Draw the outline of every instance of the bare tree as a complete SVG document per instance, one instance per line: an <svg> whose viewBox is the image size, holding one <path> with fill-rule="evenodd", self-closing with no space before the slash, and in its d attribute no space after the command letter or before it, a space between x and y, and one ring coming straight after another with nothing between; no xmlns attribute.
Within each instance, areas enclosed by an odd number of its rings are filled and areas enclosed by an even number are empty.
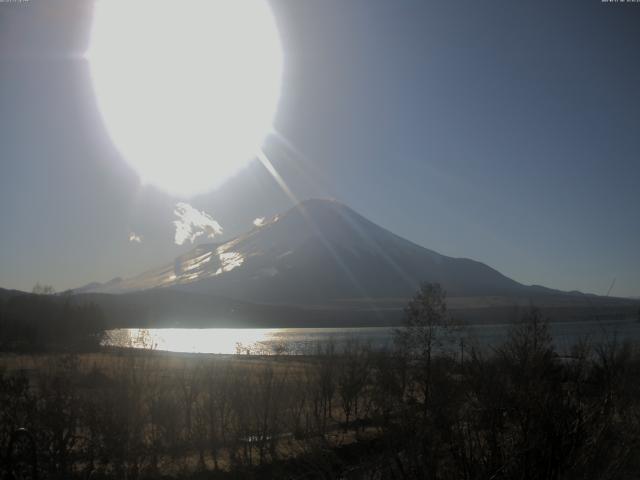
<svg viewBox="0 0 640 480"><path fill-rule="evenodd" d="M403 327L395 330L395 339L398 346L414 363L415 381L420 390L425 413L428 407L431 393L432 367L434 354L452 340L452 334L456 326L447 311L446 294L439 283L423 283L405 309L404 323Z"/></svg>
<svg viewBox="0 0 640 480"><path fill-rule="evenodd" d="M228 443L228 432L230 428L231 420L233 397L234 379L236 372L229 361L214 360L204 371L204 394L202 417L208 424L208 447L214 462L214 469L219 470L219 453L222 447Z"/></svg>
<svg viewBox="0 0 640 480"><path fill-rule="evenodd" d="M358 415L359 398L367 382L370 368L369 361L369 348L360 345L357 341L349 340L346 345L341 360L341 367L338 375L337 386L343 412L345 416L345 430L349 429L349 424L352 413L357 421Z"/></svg>
<svg viewBox="0 0 640 480"><path fill-rule="evenodd" d="M191 365L187 362L185 362L179 372L178 377L178 381L184 413L184 437L187 442L191 441L192 434L193 414L193 410L202 387L202 381L203 377L201 364Z"/></svg>
<svg viewBox="0 0 640 480"><path fill-rule="evenodd" d="M55 289L50 285L42 284L38 283L36 283L32 289L32 293L39 295L51 295L55 294Z"/></svg>

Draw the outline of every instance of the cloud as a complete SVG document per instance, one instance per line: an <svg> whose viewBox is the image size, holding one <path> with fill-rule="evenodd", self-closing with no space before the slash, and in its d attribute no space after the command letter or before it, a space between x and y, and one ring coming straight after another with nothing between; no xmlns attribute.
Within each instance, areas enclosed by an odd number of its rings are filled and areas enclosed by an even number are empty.
<svg viewBox="0 0 640 480"><path fill-rule="evenodd" d="M260 227L264 225L265 223L265 217L259 217L253 220L253 225L257 227Z"/></svg>
<svg viewBox="0 0 640 480"><path fill-rule="evenodd" d="M182 245L188 240L191 244L200 236L205 235L209 238L213 238L217 235L221 235L223 230L219 223L213 219L210 215L203 211L199 211L186 202L180 202L175 205L174 214L179 218L173 222L175 229L175 244Z"/></svg>
<svg viewBox="0 0 640 480"><path fill-rule="evenodd" d="M130 232L128 238L129 242L136 243L142 243L143 238L142 235L139 235L134 232Z"/></svg>

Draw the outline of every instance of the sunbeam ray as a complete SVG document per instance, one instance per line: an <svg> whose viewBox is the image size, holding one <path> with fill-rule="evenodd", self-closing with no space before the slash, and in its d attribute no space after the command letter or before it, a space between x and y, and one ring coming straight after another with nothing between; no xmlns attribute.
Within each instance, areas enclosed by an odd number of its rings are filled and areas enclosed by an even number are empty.
<svg viewBox="0 0 640 480"><path fill-rule="evenodd" d="M380 314L372 299L368 293L357 280L351 271L343 261L330 243L308 214L304 207L293 193L266 155L264 151L260 149L257 154L258 158L292 202L296 205L301 214L316 236L320 239L321 243L325 246L337 264L358 291L362 294L364 299L368 300L373 313L380 319Z"/></svg>
<svg viewBox="0 0 640 480"><path fill-rule="evenodd" d="M338 211L342 218L347 222L362 241L368 245L378 253L382 259L396 271L407 285L413 290L416 286L416 281L402 269L378 243L373 239L369 238L356 223L342 212ZM305 155L287 138L280 132L274 128L269 132L282 143L290 152L303 161L306 165L311 163Z"/></svg>

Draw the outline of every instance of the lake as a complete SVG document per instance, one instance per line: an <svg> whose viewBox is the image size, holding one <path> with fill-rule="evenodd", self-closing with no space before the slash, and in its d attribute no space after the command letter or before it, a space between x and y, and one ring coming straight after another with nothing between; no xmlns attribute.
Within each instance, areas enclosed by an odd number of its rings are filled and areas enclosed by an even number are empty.
<svg viewBox="0 0 640 480"><path fill-rule="evenodd" d="M354 342L369 344L374 348L384 348L393 346L393 327L361 327L357 328L227 328L194 329L190 328L122 329L108 331L103 345L130 348L143 348L174 352L224 354L251 354L260 355L283 354L312 354L320 346L332 343L339 351ZM640 343L640 323L633 319L623 320L551 323L551 328L555 347L559 353L565 354L579 341L586 339L595 342L616 338L619 340ZM507 338L510 325L469 325L457 335L455 344L459 346L461 337L467 346L473 345L485 349L497 346Z"/></svg>

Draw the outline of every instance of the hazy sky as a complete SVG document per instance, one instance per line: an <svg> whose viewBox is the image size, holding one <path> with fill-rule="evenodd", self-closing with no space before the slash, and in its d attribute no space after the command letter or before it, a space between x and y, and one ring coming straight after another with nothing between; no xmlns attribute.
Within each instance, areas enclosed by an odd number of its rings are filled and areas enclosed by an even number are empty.
<svg viewBox="0 0 640 480"><path fill-rule="evenodd" d="M615 277L614 295L640 295L640 3L602 3L598 0L554 1L483 1L272 0L284 50L284 84L275 126L305 157L287 154L280 141L268 141L266 151L297 197L333 196L373 221L413 241L444 254L479 259L522 283L605 294ZM0 4L0 287L30 289L37 282L53 284L57 290L134 274L166 262L191 244L175 245L175 204L182 201L207 213L202 217L223 227L226 237L250 228L255 219L277 213L291 204L272 178L256 160L215 192L189 199L177 199L148 187L143 187L111 143L96 106L86 61L81 58L88 44L92 4L86 0L33 0Z"/></svg>

